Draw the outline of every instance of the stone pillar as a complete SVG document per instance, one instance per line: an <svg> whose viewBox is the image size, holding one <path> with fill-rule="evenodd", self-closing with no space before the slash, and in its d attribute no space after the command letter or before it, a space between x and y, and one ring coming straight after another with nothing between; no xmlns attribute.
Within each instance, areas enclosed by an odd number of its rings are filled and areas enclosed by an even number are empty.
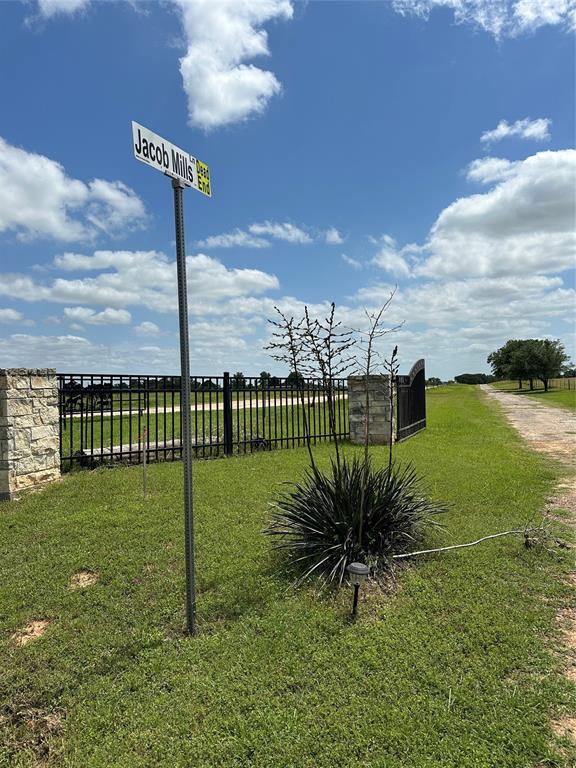
<svg viewBox="0 0 576 768"><path fill-rule="evenodd" d="M12 500L25 491L40 488L60 477L58 392L56 374L54 369L0 369L0 500Z"/></svg>
<svg viewBox="0 0 576 768"><path fill-rule="evenodd" d="M370 444L388 444L393 427L391 415L389 392L389 377L382 375L373 375L369 376L348 376L349 421L350 431L350 441L354 444L364 444L365 433L366 388L368 390L369 405L368 434Z"/></svg>

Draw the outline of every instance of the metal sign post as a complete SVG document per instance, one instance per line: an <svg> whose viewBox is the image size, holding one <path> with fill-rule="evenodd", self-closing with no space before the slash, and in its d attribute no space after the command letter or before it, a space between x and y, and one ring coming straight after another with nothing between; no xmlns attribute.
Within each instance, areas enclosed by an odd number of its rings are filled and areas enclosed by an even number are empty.
<svg viewBox="0 0 576 768"><path fill-rule="evenodd" d="M192 187L210 197L211 193L210 177L208 166L174 145L140 125L132 122L134 156L138 159L171 177L173 190L175 221L181 368L181 399L180 403L182 455L184 471L185 564L186 568L186 612L188 633L193 635L195 628L196 603L195 596L193 503L191 407L190 390L189 333L187 297L186 260L183 203L183 191L185 187Z"/></svg>
<svg viewBox="0 0 576 768"><path fill-rule="evenodd" d="M187 629L189 634L194 634L196 609L195 594L194 561L193 497L192 468L191 407L190 398L189 333L187 297L186 263L183 206L183 193L184 185L180 180L172 179L175 219L178 294L181 370L181 400L180 405L182 454L184 470L185 557L186 573L186 605Z"/></svg>

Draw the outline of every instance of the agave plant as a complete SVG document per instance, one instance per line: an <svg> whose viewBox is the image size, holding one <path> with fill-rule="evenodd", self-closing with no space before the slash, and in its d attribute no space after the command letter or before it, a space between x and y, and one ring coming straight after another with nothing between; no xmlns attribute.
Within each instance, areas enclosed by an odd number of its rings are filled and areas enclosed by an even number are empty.
<svg viewBox="0 0 576 768"><path fill-rule="evenodd" d="M332 462L330 472L324 473L314 466L308 469L302 483L296 484L276 501L271 523L265 532L276 538L276 547L284 550L290 565L298 569L300 582L313 575L318 575L330 582L341 584L346 576L346 567L351 562L359 560L370 563L377 568L384 568L389 564L391 555L407 551L432 526L439 526L438 515L446 510L445 505L427 499L422 493L420 479L411 464L401 468L394 463L382 468L373 468L369 459L360 460L355 456L351 461L346 459L338 463Z"/></svg>

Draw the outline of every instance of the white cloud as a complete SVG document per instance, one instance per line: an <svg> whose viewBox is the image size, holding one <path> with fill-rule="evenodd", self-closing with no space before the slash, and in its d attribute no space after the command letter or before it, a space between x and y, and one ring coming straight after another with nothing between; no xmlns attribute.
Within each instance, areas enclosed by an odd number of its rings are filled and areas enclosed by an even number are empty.
<svg viewBox="0 0 576 768"><path fill-rule="evenodd" d="M466 175L468 180L475 181L484 184L497 181L501 181L513 175L516 163L502 158L488 157L477 159L470 163L466 170Z"/></svg>
<svg viewBox="0 0 576 768"><path fill-rule="evenodd" d="M540 118L533 121L529 118L525 118L510 124L505 120L501 120L498 124L496 128L485 132L481 136L481 142L486 143L493 143L509 137L517 137L522 139L538 141L545 141L550 140L550 130L551 120L546 118Z"/></svg>
<svg viewBox="0 0 576 768"><path fill-rule="evenodd" d="M262 238L259 238L237 228L235 231L212 236L195 242L196 247L209 249L216 248L246 247L251 248L263 248L270 247L270 242Z"/></svg>
<svg viewBox="0 0 576 768"><path fill-rule="evenodd" d="M46 300L50 300L51 291L48 287L35 283L33 279L27 275L16 273L4 273L0 275L0 295L8 296L13 298L31 302Z"/></svg>
<svg viewBox="0 0 576 768"><path fill-rule="evenodd" d="M124 233L128 229L133 228L135 224L140 225L146 213L143 203L134 191L120 181L111 182L95 179L89 183L89 193L86 206L86 220L95 230L99 230L109 234L120 232Z"/></svg>
<svg viewBox="0 0 576 768"><path fill-rule="evenodd" d="M159 327L154 322L148 321L144 321L134 328L134 329L137 334L144 336L158 336L161 332Z"/></svg>
<svg viewBox="0 0 576 768"><path fill-rule="evenodd" d="M290 223L278 223L266 221L265 222L252 224L248 228L251 233L258 236L262 235L292 243L307 244L313 241L312 237L302 229Z"/></svg>
<svg viewBox="0 0 576 768"><path fill-rule="evenodd" d="M66 307L63 312L66 319L76 324L81 323L89 325L126 325L131 323L131 314L127 310L121 309L107 308L100 312L96 312L92 309L78 306L79 307Z"/></svg>
<svg viewBox="0 0 576 768"><path fill-rule="evenodd" d="M332 227L324 232L326 244L337 245L343 244L344 239L340 233L336 228Z"/></svg>
<svg viewBox="0 0 576 768"><path fill-rule="evenodd" d="M560 26L568 31L576 28L576 0L393 0L393 8L403 15L413 14L426 19L434 9L441 8L451 9L454 14L454 19L457 24L470 24L492 34L495 38L512 37L532 32L545 25Z"/></svg>
<svg viewBox="0 0 576 768"><path fill-rule="evenodd" d="M38 10L41 17L48 18L61 14L73 14L86 8L89 4L91 0L38 0Z"/></svg>
<svg viewBox="0 0 576 768"><path fill-rule="evenodd" d="M489 352L513 337L559 337L560 333L552 333L551 322L563 323L571 314L576 295L558 276L531 275L496 278L479 278L413 283L399 289L386 318L388 328L404 319L408 325L385 340L379 351L388 356L395 343L400 345L402 372L407 372L414 360L424 355L427 360L427 372L445 377L467 370L486 370L485 359ZM265 319L274 316L274 304L290 315L301 316L305 304L297 297L238 296L215 305L203 304L204 314L190 324L192 371L201 374L216 374L224 370L240 370L255 376L262 368L280 375L287 374L273 363L263 349L269 329ZM0 357L5 365L54 366L62 370L173 373L178 371L178 352L176 343L167 348L154 343L138 348L132 343L113 340L106 344L97 344L82 336L36 336L20 334L0 340ZM359 328L365 325L364 306L370 310L377 308L388 298L392 285L383 284L362 288L347 305L338 306L338 315L346 326ZM313 316L325 316L329 309L329 302L319 302L309 307Z"/></svg>
<svg viewBox="0 0 576 768"><path fill-rule="evenodd" d="M208 130L237 122L262 113L272 97L280 93L281 85L273 73L246 62L269 54L267 34L262 25L274 20L288 20L292 18L293 8L290 0L179 0L175 0L181 14L189 49L180 61L180 69L188 100L189 120L192 125Z"/></svg>
<svg viewBox="0 0 576 768"><path fill-rule="evenodd" d="M432 229L427 246L430 255L416 270L417 274L435 277L464 275L471 276L493 276L511 274L554 273L573 267L576 248L576 235L574 227L574 214L576 203L576 150L562 150L541 152L513 165L508 176L488 192L459 199L442 211Z"/></svg>
<svg viewBox="0 0 576 768"><path fill-rule="evenodd" d="M0 324L8 324L20 322L24 321L24 317L22 313L16 310L9 308L0 308Z"/></svg>
<svg viewBox="0 0 576 768"><path fill-rule="evenodd" d="M358 260L345 254L340 254L343 261L354 269L359 270L363 268L363 263Z"/></svg>
<svg viewBox="0 0 576 768"><path fill-rule="evenodd" d="M468 370L487 370L485 360L488 353L502 344L509 338L551 335L555 338L562 334L552 332L551 322L562 323L570 316L576 299L576 290L565 287L559 276L529 275L500 278L480 278L416 283L400 286L384 318L387 328L405 320L405 326L384 340L378 351L388 356L395 343L399 344L403 372L407 372L414 360L423 356L427 359L429 372L435 368L444 377ZM365 328L364 306L370 311L379 309L388 298L394 286L390 282L361 288L347 303L338 305L338 316L347 327ZM244 304L246 310L264 317L272 317L273 309L266 297ZM284 297L274 302L290 315L299 316L303 310L303 303L297 299ZM327 312L327 303L319 303L310 308L313 316L321 316ZM568 345L571 340L564 325ZM242 310L235 306L235 313Z"/></svg>
<svg viewBox="0 0 576 768"><path fill-rule="evenodd" d="M241 321L223 320L216 321L212 320L204 320L193 323L189 325L190 336L196 339L208 340L213 341L220 338L234 337L244 335L251 333L253 329L250 323L244 317Z"/></svg>
<svg viewBox="0 0 576 768"><path fill-rule="evenodd" d="M180 366L179 350L176 344L167 347L153 344L134 345L133 341L116 343L100 343L92 341L84 336L71 334L57 336L22 334L15 334L0 338L0 358L6 367L54 367L60 372L99 373L103 371L130 374L144 373L162 375L178 375ZM238 336L230 337L209 336L199 340L191 337L191 357L192 375L221 375L224 370L243 370L248 374L256 375L264 368L270 368L269 359L260 348L254 349Z"/></svg>
<svg viewBox="0 0 576 768"><path fill-rule="evenodd" d="M267 32L262 27L269 22L293 19L293 8L291 0L172 0L180 14L187 43L187 52L180 60L180 70L187 99L190 124L206 131L245 120L264 112L270 100L282 91L281 84L273 73L248 62L256 58L269 55ZM65 14L71 15L88 7L90 0L38 0L38 17L46 19ZM133 8L140 9L135 0L130 0Z"/></svg>
<svg viewBox="0 0 576 768"><path fill-rule="evenodd" d="M576 290L565 287L562 278L537 275L496 278L476 278L411 284L406 288L399 288L386 319L389 326L401 320L407 321L405 327L387 339L386 351L398 342L402 358L402 371L407 370L415 359L424 356L428 362L427 368L435 367L443 377L470 370L487 370L485 359L488 353L502 345L507 339L550 336L554 338L563 337L568 348L574 347L573 338L563 321L572 317L576 299ZM389 297L391 285L385 284L364 287L352 299L372 310L379 307ZM553 332L552 322L560 323L565 330Z"/></svg>
<svg viewBox="0 0 576 768"><path fill-rule="evenodd" d="M195 246L201 248L221 248L242 247L263 248L271 246L271 240L278 240L295 244L309 244L317 240L332 244L343 242L337 230L333 228L321 233L314 233L310 230L293 224L289 222L274 222L267 220L263 222L250 224L246 230L237 229L231 232L210 236L205 239L196 241Z"/></svg>
<svg viewBox="0 0 576 768"><path fill-rule="evenodd" d="M0 358L7 367L54 367L60 372L87 372L116 371L120 373L148 373L152 371L167 374L176 373L179 368L177 348L157 349L153 352L144 353L132 344L107 344L95 343L83 336L73 334L53 336L45 335L14 334L5 338L0 337Z"/></svg>
<svg viewBox="0 0 576 768"><path fill-rule="evenodd" d="M0 337L0 357L6 367L58 367L61 371L65 368L76 369L82 360L86 360L86 350L91 347L90 342L85 338L72 335L52 336L21 334L13 334L7 337Z"/></svg>
<svg viewBox="0 0 576 768"><path fill-rule="evenodd" d="M278 279L273 275L254 269L228 269L219 261L203 254L187 258L188 263L191 297L189 302L194 303L194 295L201 300L217 300L262 293L279 287Z"/></svg>
<svg viewBox="0 0 576 768"><path fill-rule="evenodd" d="M514 16L520 30L534 30L545 25L563 25L568 29L573 30L576 26L576 3L572 0L517 0L514 6Z"/></svg>
<svg viewBox="0 0 576 768"><path fill-rule="evenodd" d="M402 249L398 249L396 241L390 235L383 235L379 241L372 238L372 242L379 243L379 249L376 255L371 262L393 276L400 278L411 277L412 271L404 255L412 251L412 247L408 246Z"/></svg>
<svg viewBox="0 0 576 768"><path fill-rule="evenodd" d="M86 304L121 309L131 306L143 306L159 312L175 312L177 308L177 286L175 262L169 260L163 253L154 251L97 251L91 256L69 253L56 257L54 263L56 268L72 271L92 271L108 269L95 276L69 279L59 277L49 282L37 282L27 275L6 273L0 275L0 294L29 302L42 301L70 304ZM273 275L254 269L229 269L216 259L202 254L187 257L187 268L189 283L189 309L192 314L202 314L227 299L261 293L279 288L278 279Z"/></svg>
<svg viewBox="0 0 576 768"><path fill-rule="evenodd" d="M166 261L164 254L156 251L120 251L98 250L91 256L69 252L55 256L53 262L55 267L64 271L94 271L112 268L119 270L129 269L140 264L146 267L152 263Z"/></svg>
<svg viewBox="0 0 576 768"><path fill-rule="evenodd" d="M14 231L20 239L47 237L66 242L90 241L102 232L111 235L124 232L142 224L145 216L145 209L143 203L133 190L118 181L112 182L96 179L88 183L67 176L61 164L42 155L13 146L0 137L0 231Z"/></svg>
<svg viewBox="0 0 576 768"><path fill-rule="evenodd" d="M442 283L441 287L435 282L411 286L399 296L397 311L404 311L409 317L417 317L428 324L436 326L448 326L488 324L500 319L512 325L520 318L535 317L542 319L565 316L576 295L574 290L565 288L561 278L541 275L529 275L497 278L476 278L464 280L449 280Z"/></svg>

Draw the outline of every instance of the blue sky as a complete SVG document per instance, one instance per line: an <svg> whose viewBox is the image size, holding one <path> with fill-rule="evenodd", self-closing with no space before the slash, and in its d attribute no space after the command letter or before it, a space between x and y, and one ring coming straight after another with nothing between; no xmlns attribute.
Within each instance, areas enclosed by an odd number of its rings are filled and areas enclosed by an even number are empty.
<svg viewBox="0 0 576 768"><path fill-rule="evenodd" d="M61 371L174 373L179 368L172 195L169 180L132 157L131 120L136 120L209 164L214 195L210 200L191 189L185 195L193 373L218 375L222 370L282 373L264 351L274 305L298 316L306 302L319 315L333 299L345 325L361 327L364 309L376 309L398 286L387 320L405 325L386 344L398 343L403 371L418 357L426 357L428 374L448 378L465 371L487 370L486 355L510 338L561 338L574 359L574 202L576 155L574 148L574 34L576 3L570 0L394 0L379 2L291 2L287 0L182 0L160 3L35 0L0 5L0 366L53 366Z"/></svg>

